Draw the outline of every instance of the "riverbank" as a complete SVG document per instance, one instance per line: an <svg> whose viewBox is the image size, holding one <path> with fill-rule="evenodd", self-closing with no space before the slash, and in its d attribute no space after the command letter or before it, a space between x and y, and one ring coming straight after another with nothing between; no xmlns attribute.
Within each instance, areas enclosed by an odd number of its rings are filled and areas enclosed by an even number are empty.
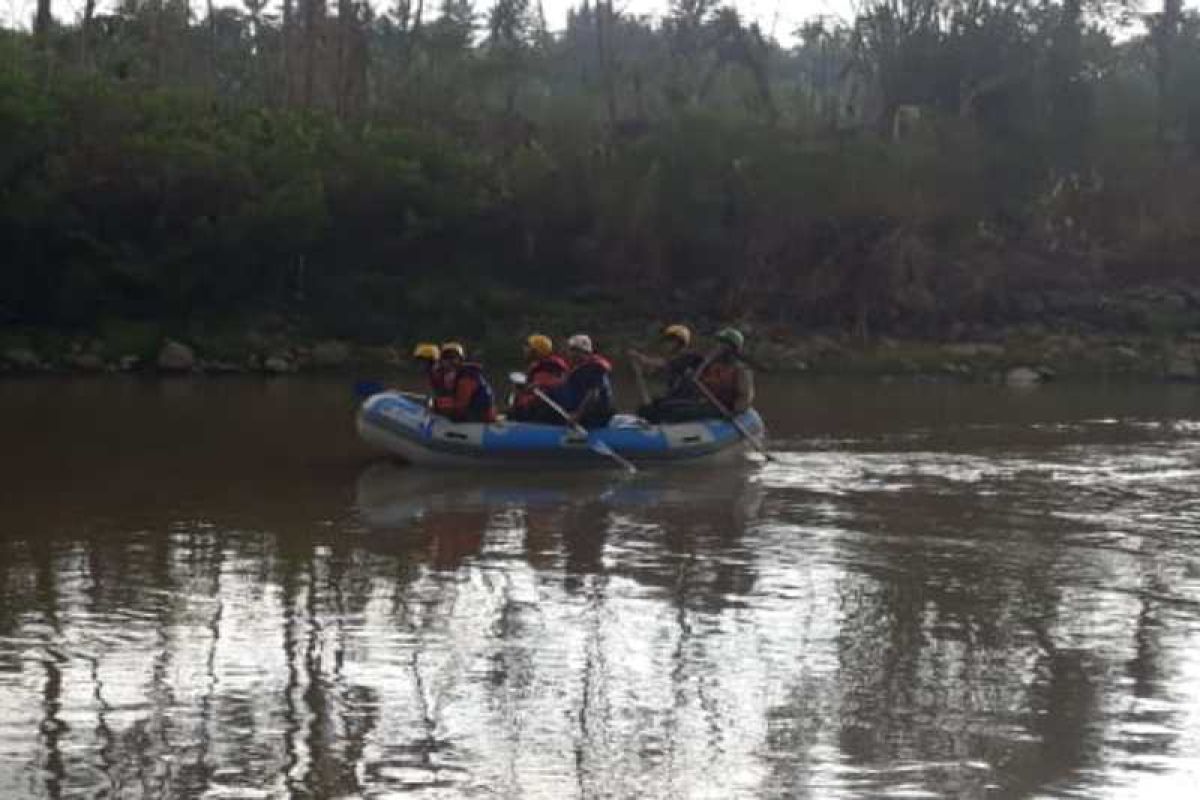
<svg viewBox="0 0 1200 800"><path fill-rule="evenodd" d="M881 337L868 340L843 332L808 332L777 325L743 322L753 360L769 372L839 378L1026 384L1055 380L1126 380L1146 382L1200 382L1200 332L1165 333L1051 331L1035 326L972 329L969 335L953 339ZM23 331L4 333L0 341L0 375L140 373L166 376L244 374L281 375L320 372L387 374L408 368L409 342L357 342L345 339L313 338L285 328L268 334L255 330L204 337L158 336L137 341ZM605 351L618 357L630 346L653 347L658 323L625 321L590 328ZM521 331L535 329L515 326L467 346L494 372L518 364Z"/></svg>

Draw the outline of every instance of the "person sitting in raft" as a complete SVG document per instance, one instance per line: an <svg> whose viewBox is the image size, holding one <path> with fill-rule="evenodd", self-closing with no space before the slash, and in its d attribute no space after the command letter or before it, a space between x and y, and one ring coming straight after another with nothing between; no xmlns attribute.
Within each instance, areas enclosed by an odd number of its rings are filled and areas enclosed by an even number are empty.
<svg viewBox="0 0 1200 800"><path fill-rule="evenodd" d="M700 399L697 390L690 377L704 362L704 356L691 349L692 333L686 325L672 324L663 329L661 337L664 352L661 356L649 355L632 348L628 354L635 365L661 375L666 381L665 393L653 399L638 410L640 416L653 423L697 419L699 412L708 410L699 407Z"/></svg>
<svg viewBox="0 0 1200 800"><path fill-rule="evenodd" d="M524 349L525 358L528 363L525 385L517 390L508 416L510 420L530 422L561 423L561 417L532 391L532 387L536 387L547 393L562 383L571 368L565 359L554 353L552 340L543 334L533 334L526 339Z"/></svg>
<svg viewBox="0 0 1200 800"><path fill-rule="evenodd" d="M576 334L568 339L568 353L571 369L564 381L548 393L570 416L572 421L587 427L604 427L615 413L612 387L610 380L612 365L608 359L596 352L591 338L584 334Z"/></svg>
<svg viewBox="0 0 1200 800"><path fill-rule="evenodd" d="M423 342L416 345L412 353L412 360L427 382L431 396L435 390L435 370L440 354L438 346L433 343Z"/></svg>
<svg viewBox="0 0 1200 800"><path fill-rule="evenodd" d="M705 389L699 393L713 412L722 417L726 413L741 414L753 405L755 391L753 373L742 358L745 341L744 336L738 329L726 327L714 336L718 343L717 349L709 354L698 379ZM720 403L721 408L712 409L711 398Z"/></svg>
<svg viewBox="0 0 1200 800"><path fill-rule="evenodd" d="M439 360L432 371L433 397L433 412L456 422L493 422L497 419L493 392L483 373L481 364L466 361L464 346L457 342L447 342L441 346Z"/></svg>

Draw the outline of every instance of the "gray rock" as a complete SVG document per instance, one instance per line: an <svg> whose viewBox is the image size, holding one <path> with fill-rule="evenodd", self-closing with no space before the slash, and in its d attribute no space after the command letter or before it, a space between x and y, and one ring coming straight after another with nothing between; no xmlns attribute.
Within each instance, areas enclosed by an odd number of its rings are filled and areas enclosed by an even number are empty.
<svg viewBox="0 0 1200 800"><path fill-rule="evenodd" d="M69 358L67 362L69 366L84 372L100 372L105 370L106 365L104 359L94 352L83 352Z"/></svg>
<svg viewBox="0 0 1200 800"><path fill-rule="evenodd" d="M1193 355L1189 352L1176 350L1168 356L1165 373L1168 379L1179 381L1194 381L1200 378L1200 370Z"/></svg>
<svg viewBox="0 0 1200 800"><path fill-rule="evenodd" d="M810 338L804 347L805 350L818 356L835 355L839 355L844 352L844 348L841 344L829 337L822 335L818 335Z"/></svg>
<svg viewBox="0 0 1200 800"><path fill-rule="evenodd" d="M202 368L204 372L214 374L235 374L245 372L245 368L237 363L226 361L216 360L204 362Z"/></svg>
<svg viewBox="0 0 1200 800"><path fill-rule="evenodd" d="M942 349L945 354L959 358L968 358L988 357L997 358L1004 355L1005 351L1003 346L991 343L961 343L945 345Z"/></svg>
<svg viewBox="0 0 1200 800"><path fill-rule="evenodd" d="M1140 359L1140 353L1134 348L1126 345L1122 345L1114 348L1113 352L1115 356L1123 360L1132 362Z"/></svg>
<svg viewBox="0 0 1200 800"><path fill-rule="evenodd" d="M20 347L10 347L3 352L3 360L9 365L15 369L20 370L35 370L41 367L41 362L37 354L28 348Z"/></svg>
<svg viewBox="0 0 1200 800"><path fill-rule="evenodd" d="M1036 369L1026 366L1020 366L1010 369L1005 375L1004 381L1006 385L1013 387L1021 387L1032 386L1042 382L1044 379L1043 373Z"/></svg>
<svg viewBox="0 0 1200 800"><path fill-rule="evenodd" d="M295 371L295 366L289 359L281 355L273 355L266 358L262 366L264 371L274 374L285 374Z"/></svg>
<svg viewBox="0 0 1200 800"><path fill-rule="evenodd" d="M165 372L190 372L196 367L196 358L193 349L182 343L172 340L167 340L159 351L156 363L159 370Z"/></svg>

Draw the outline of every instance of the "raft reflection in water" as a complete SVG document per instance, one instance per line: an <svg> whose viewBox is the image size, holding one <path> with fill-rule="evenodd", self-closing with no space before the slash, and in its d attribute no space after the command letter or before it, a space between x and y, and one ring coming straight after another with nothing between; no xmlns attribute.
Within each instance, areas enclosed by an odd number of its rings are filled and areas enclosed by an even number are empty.
<svg viewBox="0 0 1200 800"><path fill-rule="evenodd" d="M687 541L675 541L690 530L699 536L719 530L722 539L745 529L760 513L765 490L753 477L754 469L691 470L686 473L643 474L635 479L608 473L451 472L429 472L382 461L368 466L358 477L355 502L361 520L371 532L368 548L426 548L433 566L454 569L464 558L481 553L489 529L511 530L515 523L524 531L523 549L532 566L547 567L550 554L560 551L569 555L565 565L575 570L600 570L599 555L608 534L625 535L639 528L649 543L661 531L678 546L687 547Z"/></svg>

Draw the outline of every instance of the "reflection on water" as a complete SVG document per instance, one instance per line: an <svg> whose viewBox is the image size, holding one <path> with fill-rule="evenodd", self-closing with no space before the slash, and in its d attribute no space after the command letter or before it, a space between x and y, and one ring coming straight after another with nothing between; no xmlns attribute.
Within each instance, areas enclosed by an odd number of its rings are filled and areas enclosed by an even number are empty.
<svg viewBox="0 0 1200 800"><path fill-rule="evenodd" d="M0 383L0 433L20 456L2 466L6 496L0 507L0 797L532 797L1195 797L1200 774L1200 434L1192 395L1049 391L1019 396L961 388L925 388L775 387L771 420L780 463L731 471L650 472L639 476L428 473L373 461L353 443L344 389L320 383Z"/></svg>

